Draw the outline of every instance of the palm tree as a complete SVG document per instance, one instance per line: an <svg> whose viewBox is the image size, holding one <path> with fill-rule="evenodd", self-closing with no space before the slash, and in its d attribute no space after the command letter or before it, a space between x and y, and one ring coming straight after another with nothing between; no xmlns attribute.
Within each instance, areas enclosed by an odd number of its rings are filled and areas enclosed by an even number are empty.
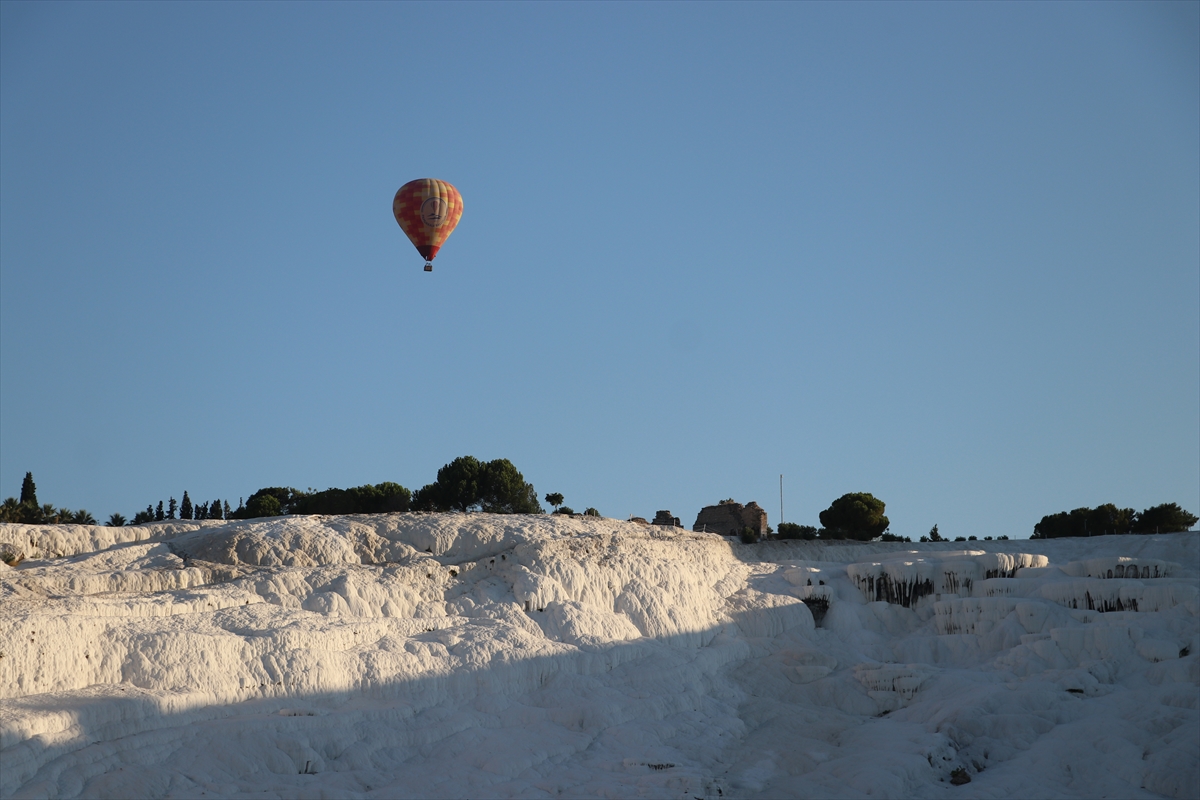
<svg viewBox="0 0 1200 800"><path fill-rule="evenodd" d="M14 523L18 523L22 522L22 506L17 499L13 497L9 497L4 500L0 507L0 522Z"/></svg>

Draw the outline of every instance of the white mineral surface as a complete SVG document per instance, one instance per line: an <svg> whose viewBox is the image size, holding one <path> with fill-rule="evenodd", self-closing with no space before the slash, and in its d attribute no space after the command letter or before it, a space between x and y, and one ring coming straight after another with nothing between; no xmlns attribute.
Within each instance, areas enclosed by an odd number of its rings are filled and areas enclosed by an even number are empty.
<svg viewBox="0 0 1200 800"><path fill-rule="evenodd" d="M0 565L0 796L148 798L819 797L1199 797L1200 785L1200 537L1194 534L931 544L736 543L718 536L591 517L396 514L352 517L288 517L238 522L173 522L122 528L0 525L0 552L18 566Z"/></svg>

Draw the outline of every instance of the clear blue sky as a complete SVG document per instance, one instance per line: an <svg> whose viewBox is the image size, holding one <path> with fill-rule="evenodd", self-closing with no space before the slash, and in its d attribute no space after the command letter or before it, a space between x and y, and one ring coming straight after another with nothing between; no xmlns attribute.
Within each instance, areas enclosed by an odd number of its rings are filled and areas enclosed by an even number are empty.
<svg viewBox="0 0 1200 800"><path fill-rule="evenodd" d="M1043 514L1106 502L1137 508L1172 501L1200 514L1200 3L740 3L453 4L1 3L0 12L0 496L16 495L29 469L44 503L127 515L169 496L233 501L264 486L343 487L392 480L416 489L456 455L511 459L539 489L617 518L669 509L690 526L700 507L727 497L759 501L778 522L778 475L785 474L785 519L808 524L841 493L868 490L885 501L894 533L1026 537ZM441 177L462 191L466 213L429 273L390 215L395 189L414 177Z"/></svg>

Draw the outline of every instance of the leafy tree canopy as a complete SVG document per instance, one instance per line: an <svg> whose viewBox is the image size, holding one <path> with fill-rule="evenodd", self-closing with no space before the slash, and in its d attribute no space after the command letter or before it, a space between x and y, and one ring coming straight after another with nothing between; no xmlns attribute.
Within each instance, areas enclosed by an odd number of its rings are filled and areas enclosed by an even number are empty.
<svg viewBox="0 0 1200 800"><path fill-rule="evenodd" d="M296 496L288 512L299 514L321 514L325 515L386 513L409 511L413 493L395 482L385 482L374 485L366 485L346 489L332 488L319 492Z"/></svg>
<svg viewBox="0 0 1200 800"><path fill-rule="evenodd" d="M485 467L482 496L482 507L485 512L494 513L530 514L543 512L532 484L525 481L524 477L508 459L497 459L487 463Z"/></svg>
<svg viewBox="0 0 1200 800"><path fill-rule="evenodd" d="M834 501L829 508L820 513L820 521L826 530L843 533L848 538L863 541L868 541L881 535L889 526L889 519L884 515L885 503L868 493L848 493Z"/></svg>
<svg viewBox="0 0 1200 800"><path fill-rule="evenodd" d="M542 509L532 486L508 459L498 459L484 463L472 456L462 456L439 469L436 483L423 487L414 494L412 505L415 510L434 511L466 511L477 509L491 513L542 513Z"/></svg>
<svg viewBox="0 0 1200 800"><path fill-rule="evenodd" d="M1174 503L1158 505L1137 513L1131 508L1120 508L1108 502L1095 508L1084 507L1045 516L1034 527L1033 538L1055 538L1089 536L1112 534L1144 534L1187 531L1199 519Z"/></svg>
<svg viewBox="0 0 1200 800"><path fill-rule="evenodd" d="M248 518L254 518L276 516L283 514L282 506L277 496L269 493L259 494L257 493L247 501L245 512Z"/></svg>
<svg viewBox="0 0 1200 800"><path fill-rule="evenodd" d="M1188 512L1175 503L1169 503L1156 506L1146 509L1138 515L1133 527L1133 532L1141 534L1181 532L1189 530L1200 520L1197 516Z"/></svg>

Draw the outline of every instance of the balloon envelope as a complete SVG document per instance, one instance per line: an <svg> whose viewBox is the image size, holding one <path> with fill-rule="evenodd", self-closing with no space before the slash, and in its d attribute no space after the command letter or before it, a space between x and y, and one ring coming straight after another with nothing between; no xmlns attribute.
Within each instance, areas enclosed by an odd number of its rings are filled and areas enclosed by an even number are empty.
<svg viewBox="0 0 1200 800"><path fill-rule="evenodd" d="M459 222L463 212L462 197L453 185L437 179L426 178L409 181L397 191L393 203L393 211L395 219L426 262L431 261Z"/></svg>

